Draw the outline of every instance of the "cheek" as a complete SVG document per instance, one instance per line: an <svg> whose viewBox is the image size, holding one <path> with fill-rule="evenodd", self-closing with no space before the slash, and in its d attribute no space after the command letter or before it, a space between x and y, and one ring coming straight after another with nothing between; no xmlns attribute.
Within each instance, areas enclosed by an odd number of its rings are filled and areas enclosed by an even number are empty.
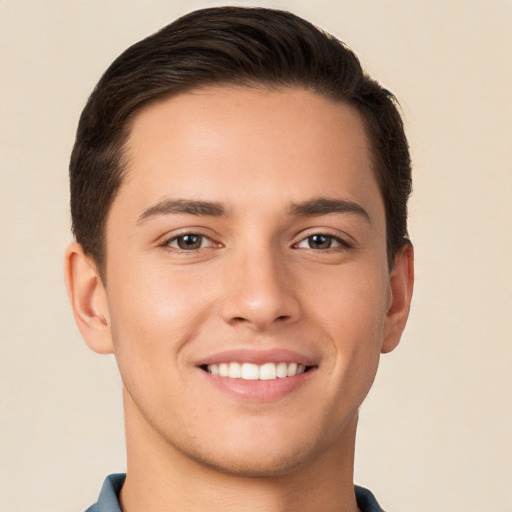
<svg viewBox="0 0 512 512"><path fill-rule="evenodd" d="M314 316L318 325L322 326L330 346L328 364L334 376L333 382L339 387L333 391L345 400L350 396L354 397L348 403L359 403L367 393L374 379L378 366L383 339L388 295L385 276L378 270L366 269L340 273L337 279L326 280L322 289L323 293L318 289L309 302L310 309L315 311Z"/></svg>
<svg viewBox="0 0 512 512"><path fill-rule="evenodd" d="M313 290L302 296L309 296L308 307L319 318L319 322L329 330L335 342L348 345L357 340L365 342L357 345L370 346L372 341L380 340L382 336L388 301L388 281L385 274L377 267L353 268L340 269L339 273L331 274L324 276L318 276L315 281L316 285Z"/></svg>
<svg viewBox="0 0 512 512"><path fill-rule="evenodd" d="M185 270L174 272L157 265L138 268L133 265L129 271L120 267L113 273L109 283L110 297L115 297L115 302L110 303L112 334L116 351L139 351L142 359L161 356L179 351L180 346L184 345L200 325L205 314L206 304L209 300L203 288L198 288L197 283L189 271Z"/></svg>
<svg viewBox="0 0 512 512"><path fill-rule="evenodd" d="M183 402L184 397L183 390L186 385L186 350L182 350L196 335L207 316L207 298L196 289L194 281L186 272L173 272L155 267L148 271L135 271L133 266L129 273L121 268L111 280L111 296L115 298L115 302L111 304L111 326L115 355L123 383L129 394L146 416L163 415L168 423L172 419L166 416L169 412L164 404L176 404L168 410L178 410L187 407L192 416L191 405Z"/></svg>

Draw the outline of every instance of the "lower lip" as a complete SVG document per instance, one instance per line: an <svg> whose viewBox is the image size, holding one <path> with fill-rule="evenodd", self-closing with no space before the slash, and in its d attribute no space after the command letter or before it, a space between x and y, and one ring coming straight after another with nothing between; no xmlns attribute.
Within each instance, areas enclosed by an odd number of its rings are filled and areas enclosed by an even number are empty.
<svg viewBox="0 0 512 512"><path fill-rule="evenodd" d="M238 378L220 377L221 376L211 374L203 370L200 370L206 379L214 386L221 391L249 401L260 402L270 402L279 400L295 392L304 386L314 372L313 367L306 372L292 377L280 378L272 380L246 380Z"/></svg>

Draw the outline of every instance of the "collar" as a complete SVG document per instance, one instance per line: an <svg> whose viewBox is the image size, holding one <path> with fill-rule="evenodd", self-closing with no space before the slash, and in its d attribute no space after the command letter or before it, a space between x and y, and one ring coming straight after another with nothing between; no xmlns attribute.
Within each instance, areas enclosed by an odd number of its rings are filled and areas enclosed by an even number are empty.
<svg viewBox="0 0 512 512"><path fill-rule="evenodd" d="M97 503L89 508L86 512L122 512L118 500L118 496L126 477L124 473L109 475L104 482ZM357 504L361 512L383 512L372 492L360 486L355 486L355 493Z"/></svg>

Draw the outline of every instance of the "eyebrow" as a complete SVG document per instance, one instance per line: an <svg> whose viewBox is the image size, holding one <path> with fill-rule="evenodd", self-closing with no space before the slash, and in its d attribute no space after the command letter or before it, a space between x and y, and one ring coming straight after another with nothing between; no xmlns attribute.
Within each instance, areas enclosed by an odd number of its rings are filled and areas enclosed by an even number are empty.
<svg viewBox="0 0 512 512"><path fill-rule="evenodd" d="M303 216L319 216L334 213L357 215L363 217L368 223L372 224L370 216L364 208L358 204L354 202L346 200L329 198L317 198L314 199L292 204L289 211L290 215Z"/></svg>
<svg viewBox="0 0 512 512"><path fill-rule="evenodd" d="M173 214L184 214L202 216L222 217L226 215L226 208L221 202L178 199L166 199L148 208L138 217L137 224L142 224L151 217ZM369 215L363 207L354 202L346 200L329 198L316 198L311 200L291 204L288 213L293 216L320 216L334 213L343 214L359 215L371 224L371 219Z"/></svg>
<svg viewBox="0 0 512 512"><path fill-rule="evenodd" d="M191 200L177 199L166 199L147 209L138 217L137 224L141 224L149 218L161 215L176 214L185 214L203 216L209 216L220 217L225 215L225 208L221 203L217 202Z"/></svg>

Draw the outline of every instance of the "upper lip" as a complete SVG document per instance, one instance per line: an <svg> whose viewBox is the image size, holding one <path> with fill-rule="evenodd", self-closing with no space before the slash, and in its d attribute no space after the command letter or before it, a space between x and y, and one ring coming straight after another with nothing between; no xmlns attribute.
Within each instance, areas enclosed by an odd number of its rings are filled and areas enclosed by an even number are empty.
<svg viewBox="0 0 512 512"><path fill-rule="evenodd" d="M276 363L285 362L301 364L307 366L317 366L316 361L311 357L296 351L282 348L265 349L241 348L222 351L210 355L198 360L195 364L197 366L202 366L230 362L251 363L260 365L266 363L272 362Z"/></svg>

